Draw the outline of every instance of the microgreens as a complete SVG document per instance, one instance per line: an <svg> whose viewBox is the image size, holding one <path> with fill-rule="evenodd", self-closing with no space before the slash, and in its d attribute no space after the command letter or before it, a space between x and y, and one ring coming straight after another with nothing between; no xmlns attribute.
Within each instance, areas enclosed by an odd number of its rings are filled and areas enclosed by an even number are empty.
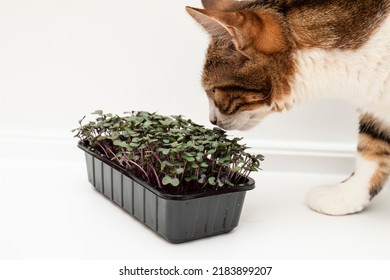
<svg viewBox="0 0 390 280"><path fill-rule="evenodd" d="M119 164L137 177L161 189L176 189L183 192L193 187L203 190L234 187L238 184L243 183L252 171L259 171L260 163L263 159L263 155L252 155L246 152L246 145L239 144L240 138L229 139L224 130L217 128L209 129L195 123L180 116L168 117L142 111L126 113L122 116L110 114L104 114L100 109L91 114L97 115L95 119L83 125L84 117L80 122L80 127L72 131L78 133L74 136L80 139L80 144Z"/></svg>

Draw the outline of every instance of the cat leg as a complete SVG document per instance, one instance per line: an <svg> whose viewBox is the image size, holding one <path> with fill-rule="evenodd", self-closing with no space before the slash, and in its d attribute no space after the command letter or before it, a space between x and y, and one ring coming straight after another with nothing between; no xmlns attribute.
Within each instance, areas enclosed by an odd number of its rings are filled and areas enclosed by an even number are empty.
<svg viewBox="0 0 390 280"><path fill-rule="evenodd" d="M359 212L378 194L386 182L390 172L390 129L386 128L381 122L377 120L369 114L363 114L360 120L360 128L358 148L358 152L355 171L350 178L335 186L320 186L313 189L309 194L307 200L309 207L318 212L330 215L344 215Z"/></svg>

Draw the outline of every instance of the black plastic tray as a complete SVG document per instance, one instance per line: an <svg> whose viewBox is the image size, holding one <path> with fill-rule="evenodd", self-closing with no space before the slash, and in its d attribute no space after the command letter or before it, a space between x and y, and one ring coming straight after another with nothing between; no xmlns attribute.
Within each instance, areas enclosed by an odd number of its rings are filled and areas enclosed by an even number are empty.
<svg viewBox="0 0 390 280"><path fill-rule="evenodd" d="M79 144L79 148L85 151L85 155L89 182L101 193L167 240L172 243L179 243L229 232L235 228L238 224L246 192L256 187L253 179L249 178L247 184L235 188L218 191L211 191L188 195L173 195L162 192L130 174L127 170Z"/></svg>

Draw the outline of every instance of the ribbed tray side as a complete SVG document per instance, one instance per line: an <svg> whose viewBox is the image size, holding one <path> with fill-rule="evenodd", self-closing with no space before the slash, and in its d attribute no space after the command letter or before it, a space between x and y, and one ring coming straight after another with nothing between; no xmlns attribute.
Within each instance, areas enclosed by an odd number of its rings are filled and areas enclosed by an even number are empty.
<svg viewBox="0 0 390 280"><path fill-rule="evenodd" d="M104 195L107 197L112 200L113 196L113 170L110 166L105 163L103 163L103 177Z"/></svg>
<svg viewBox="0 0 390 280"><path fill-rule="evenodd" d="M112 173L112 199L115 203L121 207L123 207L123 174L116 170L112 168L111 168L113 172Z"/></svg>
<svg viewBox="0 0 390 280"><path fill-rule="evenodd" d="M245 192L236 192L229 194L225 194L218 196L203 197L185 201L161 200L158 206L158 220L165 223L159 223L158 232L168 240L173 243L179 243L187 241L229 232L237 226L241 213L242 205L245 198Z"/></svg>
<svg viewBox="0 0 390 280"><path fill-rule="evenodd" d="M94 186L95 186L94 175L94 157L91 155L87 153L85 153L85 157L87 168L88 181Z"/></svg>
<svg viewBox="0 0 390 280"><path fill-rule="evenodd" d="M129 177L124 175L100 160L86 153L86 159L88 176L88 180L97 190L133 216L170 242L175 243L179 243L187 241L229 232L237 226L241 213L242 207L245 197L246 191L235 192L196 198L187 200L173 200L160 197Z"/></svg>
<svg viewBox="0 0 390 280"><path fill-rule="evenodd" d="M158 196L146 189L140 184L128 177L122 174L113 168L96 158L86 153L86 159L89 182L94 186L96 190L103 194L123 209L154 230L157 231L158 225L157 212ZM163 223L165 221L159 221Z"/></svg>

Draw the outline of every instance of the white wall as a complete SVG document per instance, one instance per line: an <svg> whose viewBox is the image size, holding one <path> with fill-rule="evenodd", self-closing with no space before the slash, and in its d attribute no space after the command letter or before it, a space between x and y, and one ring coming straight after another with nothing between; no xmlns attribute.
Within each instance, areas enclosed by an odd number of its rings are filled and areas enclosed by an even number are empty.
<svg viewBox="0 0 390 280"><path fill-rule="evenodd" d="M63 139L72 137L71 130L82 116L97 109L118 113L131 110L157 111L162 114L181 114L203 124L208 124L208 105L200 85L201 70L208 38L198 25L185 13L185 5L200 6L200 1L184 1L74 0L0 0L0 137L17 137L26 136L45 137L53 134ZM288 150L307 150L329 152L353 152L356 135L356 114L351 106L333 101L317 101L302 105L289 112L269 117L262 125L252 131L238 134L245 136L245 140L260 149L279 150L282 154Z"/></svg>

